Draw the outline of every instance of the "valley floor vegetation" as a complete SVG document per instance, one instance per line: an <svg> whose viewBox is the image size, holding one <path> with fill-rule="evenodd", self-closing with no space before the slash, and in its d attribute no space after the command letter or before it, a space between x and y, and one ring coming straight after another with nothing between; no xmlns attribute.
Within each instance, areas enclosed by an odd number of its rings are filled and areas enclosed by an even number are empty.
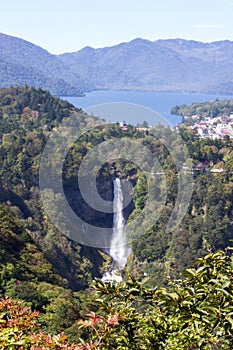
<svg viewBox="0 0 233 350"><path fill-rule="evenodd" d="M168 288L147 288L144 281L138 281L131 277L121 284L105 283L97 279L92 285L91 296L95 301L98 311L90 311L84 319L77 320L77 327L83 331L82 338L77 345L67 343L67 338L62 332L58 335L50 335L42 331L39 322L39 313L10 298L1 298L0 303L0 344L3 349L46 349L66 349L75 350L94 349L98 350L103 349L172 349L176 350L219 349L233 349L233 255L227 250L226 252L220 251L208 255L195 261L195 267L187 269L183 280L171 282Z"/></svg>

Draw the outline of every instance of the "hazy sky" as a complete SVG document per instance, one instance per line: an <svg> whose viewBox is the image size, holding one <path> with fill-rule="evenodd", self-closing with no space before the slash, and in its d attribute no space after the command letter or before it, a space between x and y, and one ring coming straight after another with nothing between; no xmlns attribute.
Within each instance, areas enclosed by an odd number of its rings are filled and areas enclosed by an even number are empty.
<svg viewBox="0 0 233 350"><path fill-rule="evenodd" d="M0 32L22 38L43 47L52 53L59 53L76 51L87 45L94 47L110 46L139 37L151 40L170 38L181 38L197 40L207 42L226 39L233 40L233 0L0 0Z"/></svg>

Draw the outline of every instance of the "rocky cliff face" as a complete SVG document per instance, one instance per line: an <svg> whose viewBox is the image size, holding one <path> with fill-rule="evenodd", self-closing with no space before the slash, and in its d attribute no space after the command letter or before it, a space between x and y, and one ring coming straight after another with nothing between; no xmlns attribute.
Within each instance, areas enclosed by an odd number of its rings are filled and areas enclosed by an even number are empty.
<svg viewBox="0 0 233 350"><path fill-rule="evenodd" d="M105 227L112 228L113 222L113 214L93 209L83 198L78 187L65 187L65 193L66 197L71 207L78 216L84 221L92 225L95 225L99 227ZM96 186L100 196L106 201L111 202L113 201L113 176L107 177L103 177L98 178L97 181ZM127 179L122 179L124 186L125 193L127 197L131 189L136 183L135 178L130 179L130 177ZM128 205L124 205L123 214L126 220L134 209L134 204L132 199ZM113 203L110 203L111 208Z"/></svg>

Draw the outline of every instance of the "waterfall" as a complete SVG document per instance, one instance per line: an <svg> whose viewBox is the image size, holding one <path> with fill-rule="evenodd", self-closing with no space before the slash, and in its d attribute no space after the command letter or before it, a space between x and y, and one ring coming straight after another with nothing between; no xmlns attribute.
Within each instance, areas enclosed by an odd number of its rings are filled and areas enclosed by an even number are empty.
<svg viewBox="0 0 233 350"><path fill-rule="evenodd" d="M113 281L117 282L121 282L122 278L119 270L123 269L127 262L127 258L131 252L131 249L127 246L126 233L125 220L123 214L123 195L122 191L121 182L117 177L114 181L114 191L113 210L114 214L113 219L113 233L110 244L109 254L113 260L113 265L110 271L106 272L102 279L105 282L109 282Z"/></svg>
<svg viewBox="0 0 233 350"><path fill-rule="evenodd" d="M114 193L113 210L114 214L113 221L113 234L110 245L110 249L109 253L113 260L117 265L120 270L126 265L128 255L130 254L130 249L128 248L126 239L125 220L123 214L123 195L121 186L121 182L119 178L114 179Z"/></svg>

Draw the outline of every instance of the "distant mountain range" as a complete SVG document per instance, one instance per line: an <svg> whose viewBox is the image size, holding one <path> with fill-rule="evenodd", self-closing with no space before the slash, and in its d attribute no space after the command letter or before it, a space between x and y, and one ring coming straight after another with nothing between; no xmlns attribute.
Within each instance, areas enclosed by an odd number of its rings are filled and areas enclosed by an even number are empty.
<svg viewBox="0 0 233 350"><path fill-rule="evenodd" d="M233 94L233 42L227 40L210 43L205 43L180 39L158 40L153 42L138 38L128 43L124 43L114 46L97 49L86 47L79 51L72 53L66 53L59 55L53 55L40 47L21 39L2 34L0 34L0 86L3 87L17 84L22 85L26 84L44 88L57 95L78 95L83 92L97 89L140 90L195 92Z"/></svg>

